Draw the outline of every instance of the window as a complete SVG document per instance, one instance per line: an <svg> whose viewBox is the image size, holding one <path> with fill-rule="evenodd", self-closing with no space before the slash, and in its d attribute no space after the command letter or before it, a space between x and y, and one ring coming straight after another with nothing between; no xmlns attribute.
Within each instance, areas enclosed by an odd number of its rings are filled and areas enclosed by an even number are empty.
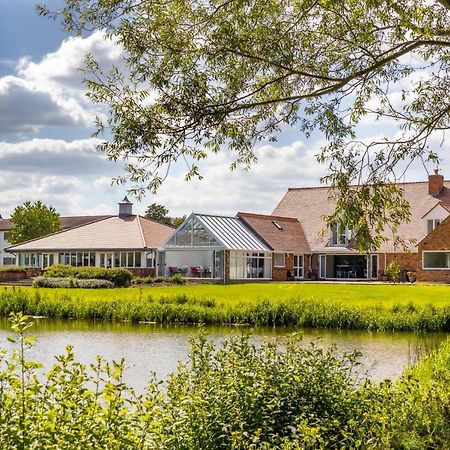
<svg viewBox="0 0 450 450"><path fill-rule="evenodd" d="M58 259L60 264L71 265L76 267L89 266L95 266L95 253L91 252L76 252L78 253L61 252Z"/></svg>
<svg viewBox="0 0 450 450"><path fill-rule="evenodd" d="M429 252L423 251L423 269L450 269L450 252Z"/></svg>
<svg viewBox="0 0 450 450"><path fill-rule="evenodd" d="M428 220L427 221L427 230L428 234L432 232L441 222L441 219L430 219Z"/></svg>
<svg viewBox="0 0 450 450"><path fill-rule="evenodd" d="M331 246L347 246L352 237L352 231L338 223L334 223L331 228Z"/></svg>
<svg viewBox="0 0 450 450"><path fill-rule="evenodd" d="M146 253L146 267L149 268L154 268L156 259L155 251L151 251Z"/></svg>
<svg viewBox="0 0 450 450"><path fill-rule="evenodd" d="M270 253L258 252L232 251L230 253L230 279L271 279L271 270L272 258Z"/></svg>
<svg viewBox="0 0 450 450"><path fill-rule="evenodd" d="M320 255L319 258L319 270L320 278L327 278L327 272L326 267L327 259L326 255Z"/></svg>
<svg viewBox="0 0 450 450"><path fill-rule="evenodd" d="M167 243L166 247L205 247L222 246L207 229L196 218L192 217L189 221L185 223Z"/></svg>
<svg viewBox="0 0 450 450"><path fill-rule="evenodd" d="M3 257L3 265L15 265L15 257Z"/></svg>
<svg viewBox="0 0 450 450"><path fill-rule="evenodd" d="M294 255L294 277L297 278L303 278L304 276L303 263L303 255Z"/></svg>
<svg viewBox="0 0 450 450"><path fill-rule="evenodd" d="M285 254L283 253L281 254L274 254L274 266L277 267L285 267Z"/></svg>

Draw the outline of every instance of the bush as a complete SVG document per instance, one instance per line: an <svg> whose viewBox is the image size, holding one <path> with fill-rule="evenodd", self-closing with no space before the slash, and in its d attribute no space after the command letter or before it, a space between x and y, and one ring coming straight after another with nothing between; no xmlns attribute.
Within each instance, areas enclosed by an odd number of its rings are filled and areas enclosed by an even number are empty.
<svg viewBox="0 0 450 450"><path fill-rule="evenodd" d="M119 287L129 286L133 277L132 273L129 270L121 268L109 268L87 267L75 267L67 265L56 264L50 267L45 271L44 276L50 278L67 278L71 277L79 279L101 279L110 281Z"/></svg>
<svg viewBox="0 0 450 450"><path fill-rule="evenodd" d="M0 352L0 406L0 449L73 449L78 448L148 450L198 449L211 450L221 449L288 450L315 449L448 449L450 440L448 417L450 405L450 341L396 383L384 382L379 384L368 381L357 382L352 374L357 354L336 355L335 348L324 350L314 343L306 346L294 338L255 345L245 336L228 340L217 347L202 336L191 341L190 363L179 365L163 385L153 377L149 382L143 395L137 395L124 381L125 361L109 363L99 358L89 367L76 361L72 347L67 347L66 354L57 357L55 365L45 374L39 370L40 364L26 360L27 351L32 345L32 339L23 337L29 325L26 317L16 313L13 318L15 331L19 333L18 348L10 354Z"/></svg>
<svg viewBox="0 0 450 450"><path fill-rule="evenodd" d="M102 279L88 279L64 278L56 278L40 277L36 277L33 282L33 287L54 288L83 288L87 289L106 288L111 288L115 287L114 283L110 281Z"/></svg>
<svg viewBox="0 0 450 450"><path fill-rule="evenodd" d="M132 282L134 285L151 284L155 284L166 283L170 284L181 285L185 284L186 280L181 274L175 274L170 277L150 277L152 276L144 277L137 277L133 278Z"/></svg>
<svg viewBox="0 0 450 450"><path fill-rule="evenodd" d="M0 266L0 272L25 272L28 270L24 267L20 266Z"/></svg>

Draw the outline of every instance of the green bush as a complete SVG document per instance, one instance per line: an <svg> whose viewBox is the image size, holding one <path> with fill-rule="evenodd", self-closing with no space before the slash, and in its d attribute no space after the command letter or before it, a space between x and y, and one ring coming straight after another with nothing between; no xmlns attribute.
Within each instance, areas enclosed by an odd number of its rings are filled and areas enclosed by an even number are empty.
<svg viewBox="0 0 450 450"><path fill-rule="evenodd" d="M135 285L152 284L157 284L164 283L177 285L181 285L185 284L186 280L181 274L175 274L170 277L161 277L163 276L155 277L150 276L146 277L134 277L131 283Z"/></svg>
<svg viewBox="0 0 450 450"><path fill-rule="evenodd" d="M36 277L33 281L33 287L54 288L83 288L87 289L106 288L111 288L116 287L114 283L108 280L100 279L88 279L64 278L56 278L40 277Z"/></svg>
<svg viewBox="0 0 450 450"><path fill-rule="evenodd" d="M75 267L67 265L56 264L56 265L51 266L45 271L44 276L50 278L67 278L71 277L79 279L101 279L110 281L119 287L129 286L133 277L132 273L129 270L121 268L109 268L87 267Z"/></svg>
<svg viewBox="0 0 450 450"><path fill-rule="evenodd" d="M17 349L11 355L0 351L0 449L99 449L180 450L259 449L263 450L338 449L448 449L450 440L449 414L450 408L450 341L415 368L408 372L396 383L384 382L356 381L352 373L357 360L357 354L336 355L334 347L323 351L315 342L306 347L296 338L266 342L261 345L253 345L246 336L229 340L217 347L202 336L191 341L190 361L182 365L162 384L152 377L143 395L137 395L123 380L125 361L107 363L99 357L89 370L74 359L73 349L68 347L65 355L58 356L52 369L45 374L40 369L41 365L25 359L33 340L23 335L29 324L21 314L13 316L13 329L18 332Z"/></svg>
<svg viewBox="0 0 450 450"><path fill-rule="evenodd" d="M20 266L0 266L0 272L25 272L28 270L24 267Z"/></svg>

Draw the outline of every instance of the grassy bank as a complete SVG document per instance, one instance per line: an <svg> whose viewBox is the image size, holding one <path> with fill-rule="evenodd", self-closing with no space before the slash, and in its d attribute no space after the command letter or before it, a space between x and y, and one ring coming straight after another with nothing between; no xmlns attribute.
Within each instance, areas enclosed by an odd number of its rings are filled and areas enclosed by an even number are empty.
<svg viewBox="0 0 450 450"><path fill-rule="evenodd" d="M272 283L223 286L219 285L201 285L174 287L83 290L71 289L0 288L0 315L7 316L10 312L21 311L30 315L67 319L109 320L138 322L143 321L165 323L241 324L249 324L261 326L294 326L372 330L450 331L450 286L430 286L338 285Z"/></svg>
<svg viewBox="0 0 450 450"><path fill-rule="evenodd" d="M357 361L356 355L335 356L333 349L323 350L314 344L306 348L301 346L296 338L269 342L256 346L245 337L231 339L218 348L201 336L191 342L190 360L169 376L164 384L151 380L143 396L137 396L122 380L125 362L107 363L99 359L89 369L75 361L72 350L57 358L55 365L46 375L39 373L39 364L24 360L21 351L8 355L0 352L2 388L0 392L0 448L74 449L78 448L179 450L184 449L276 449L285 450L347 448L420 449L448 449L450 440L448 421L450 406L450 341L394 383L386 382L356 381L351 370ZM18 348L32 346L32 340L17 338ZM19 332L27 326L25 320L17 320L15 328Z"/></svg>

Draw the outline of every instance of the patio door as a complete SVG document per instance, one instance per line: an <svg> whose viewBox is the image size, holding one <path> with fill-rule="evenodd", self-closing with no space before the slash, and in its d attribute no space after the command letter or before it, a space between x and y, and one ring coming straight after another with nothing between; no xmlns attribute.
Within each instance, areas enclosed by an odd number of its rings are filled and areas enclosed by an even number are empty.
<svg viewBox="0 0 450 450"><path fill-rule="evenodd" d="M294 277L297 278L304 278L304 274L303 255L294 255L294 264L293 268L294 272Z"/></svg>

